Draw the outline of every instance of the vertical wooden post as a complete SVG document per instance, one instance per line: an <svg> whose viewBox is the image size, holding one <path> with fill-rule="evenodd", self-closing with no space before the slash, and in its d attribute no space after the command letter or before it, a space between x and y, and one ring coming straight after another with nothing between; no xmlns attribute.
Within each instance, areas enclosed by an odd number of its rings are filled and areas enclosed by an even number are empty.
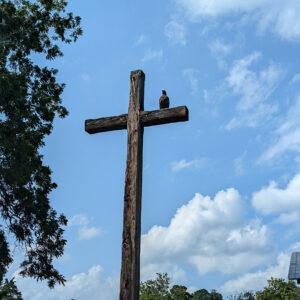
<svg viewBox="0 0 300 300"><path fill-rule="evenodd" d="M124 208L123 217L122 255L122 262L120 284L120 300L139 300L140 269L140 254L141 232L141 207L142 185L143 145L143 126L140 120L140 111L144 111L144 89L145 75L141 69L130 73L130 94L127 125L127 156L125 180Z"/></svg>
<svg viewBox="0 0 300 300"><path fill-rule="evenodd" d="M123 217L122 256L122 260L120 284L120 300L139 300L140 269L140 255L141 233L141 208L142 186L143 145L143 136L144 126L151 126L177 122L187 121L189 116L187 107L185 106L152 111L144 111L144 91L145 75L142 70L131 71L130 78L130 93L128 114L110 117L85 120L85 130L91 134L114 130L127 129L127 156L125 180L124 208Z"/></svg>

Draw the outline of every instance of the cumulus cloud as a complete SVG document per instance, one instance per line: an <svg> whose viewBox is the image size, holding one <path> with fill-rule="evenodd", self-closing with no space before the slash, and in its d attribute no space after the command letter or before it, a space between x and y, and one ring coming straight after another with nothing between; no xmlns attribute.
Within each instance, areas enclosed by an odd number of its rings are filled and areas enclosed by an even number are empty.
<svg viewBox="0 0 300 300"><path fill-rule="evenodd" d="M96 227L91 226L91 228L89 225L91 221L84 215L82 214L77 214L76 216L75 214L69 222L69 226L77 226L79 227L78 232L78 239L81 240L88 240L94 238L98 236L102 233L101 229Z"/></svg>
<svg viewBox="0 0 300 300"><path fill-rule="evenodd" d="M192 265L197 269L199 274L205 274L211 271L216 271L227 274L232 273L246 271L258 265L267 263L270 259L270 253L272 253L272 245L269 238L269 232L267 226L261 224L258 220L254 220L244 223L243 218L245 210L241 197L235 189L231 188L224 191L218 192L212 200L209 196L204 197L200 194L196 194L192 200L178 209L176 213L167 227L154 225L146 234L142 235L141 260L143 268L149 268L149 266L170 263L178 267L180 263L188 263Z"/></svg>
<svg viewBox="0 0 300 300"><path fill-rule="evenodd" d="M267 215L276 213L281 214L280 218L283 223L287 223L298 220L295 218L300 211L300 173L293 177L285 188L279 188L276 182L272 181L269 185L263 188L257 192L253 193L252 199L252 203L255 209L262 213L262 214Z"/></svg>
<svg viewBox="0 0 300 300"><path fill-rule="evenodd" d="M293 223L297 223L299 221L300 217L300 211L293 211L295 212L285 213L281 213L275 222L280 223L285 225ZM289 233L289 235L294 233L295 231L295 229L292 229Z"/></svg>
<svg viewBox="0 0 300 300"><path fill-rule="evenodd" d="M281 252L277 258L277 263L268 267L264 270L260 270L256 272L246 273L242 275L235 279L227 281L224 285L220 287L220 291L224 293L231 293L240 292L244 290L258 290L262 288L267 285L267 280L272 277L277 278L285 278L287 277L290 258L290 254L288 254Z"/></svg>
<svg viewBox="0 0 300 300"><path fill-rule="evenodd" d="M232 119L226 126L227 131L236 127L241 126L256 127L270 118L278 109L277 105L266 103L267 100L276 88L282 73L281 69L276 65L272 63L266 68L256 72L250 69L250 66L261 57L261 53L255 52L250 55L239 60L235 61L229 72L229 74L226 80L228 87L231 88L234 94L241 97L236 106L237 116Z"/></svg>
<svg viewBox="0 0 300 300"><path fill-rule="evenodd" d="M65 286L57 286L53 289L49 289L46 283L36 282L35 280L27 278L23 278L19 276L15 276L17 285L22 293L24 299L29 300L61 300L72 299L105 300L109 299L114 300L118 300L119 286L119 276L103 278L101 274L102 270L101 266L95 265L89 269L87 273L82 272L74 275L66 282Z"/></svg>
<svg viewBox="0 0 300 300"><path fill-rule="evenodd" d="M258 163L266 162L267 161L271 161L281 155L286 152L291 151L299 153L300 151L300 96L298 96L295 104L291 106L285 117L274 133L274 141L263 153L258 160Z"/></svg>
<svg viewBox="0 0 300 300"><path fill-rule="evenodd" d="M269 0L249 0L245 1L233 0L220 1L216 0L174 0L180 7L184 9L189 19L193 21L200 21L204 18L215 18L219 16L230 15L234 14L242 17L247 14L248 20L256 23L258 31L263 32L270 31L277 35L281 38L290 41L300 41L300 2L297 0L275 1Z"/></svg>
<svg viewBox="0 0 300 300"><path fill-rule="evenodd" d="M186 161L185 159L179 161L175 161L171 163L171 168L173 172L177 172L182 170L184 169L193 168L198 169L203 167L207 162L207 158L203 158L199 159L195 159L190 161Z"/></svg>
<svg viewBox="0 0 300 300"><path fill-rule="evenodd" d="M143 58L140 60L143 62L151 61L152 60L156 60L161 61L163 57L163 50L161 49L156 51L151 49L147 49L145 53Z"/></svg>
<svg viewBox="0 0 300 300"><path fill-rule="evenodd" d="M186 45L186 32L185 25L174 20L171 21L165 25L164 31L165 35L170 43L175 45L178 44L184 46Z"/></svg>
<svg viewBox="0 0 300 300"><path fill-rule="evenodd" d="M191 68L186 68L188 69L184 69L183 72L184 77L186 77L190 84L191 88L191 94L194 95L198 92L198 82L197 73L199 73L199 71L195 69Z"/></svg>
<svg viewBox="0 0 300 300"><path fill-rule="evenodd" d="M186 274L184 270L177 265L171 262L159 262L161 263L156 263L142 264L141 269L141 281L145 281L147 280L156 278L156 274L159 273L163 273L167 272L170 277L171 281L179 282L186 279Z"/></svg>

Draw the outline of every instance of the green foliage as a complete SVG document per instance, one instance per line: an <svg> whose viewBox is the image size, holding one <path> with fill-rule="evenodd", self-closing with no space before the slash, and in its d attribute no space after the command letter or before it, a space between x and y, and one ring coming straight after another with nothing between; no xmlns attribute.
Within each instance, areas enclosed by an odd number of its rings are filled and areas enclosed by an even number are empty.
<svg viewBox="0 0 300 300"><path fill-rule="evenodd" d="M278 279L274 278L270 277L272 279L268 280L268 286L263 289L265 290L256 292L256 294L257 300L300 300L300 289L296 286L295 282L291 281L285 282L284 279Z"/></svg>
<svg viewBox="0 0 300 300"><path fill-rule="evenodd" d="M11 279L9 282L6 278L4 282L4 283L0 285L0 299L3 300L23 300L21 293L18 290L16 285L14 279Z"/></svg>
<svg viewBox="0 0 300 300"><path fill-rule="evenodd" d="M212 290L210 294L206 296L207 297L203 299L207 300L221 300L223 299L222 295L215 290Z"/></svg>
<svg viewBox="0 0 300 300"><path fill-rule="evenodd" d="M167 300L171 299L170 296L169 289L170 279L167 274L168 273L157 273L157 278L154 280L147 280L146 282L142 282L140 285L140 300Z"/></svg>
<svg viewBox="0 0 300 300"><path fill-rule="evenodd" d="M245 292L240 294L238 299L236 300L255 300L256 298L254 292L250 291Z"/></svg>
<svg viewBox="0 0 300 300"><path fill-rule="evenodd" d="M170 295L172 300L191 300L192 298L192 296L187 292L187 288L185 286L179 285L175 285L171 288L170 293Z"/></svg>
<svg viewBox="0 0 300 300"><path fill-rule="evenodd" d="M223 296L215 290L213 290L209 293L206 289L202 289L194 292L191 296L192 296L191 300L222 300L223 298Z"/></svg>
<svg viewBox="0 0 300 300"><path fill-rule="evenodd" d="M56 42L69 43L76 40L82 32L80 26L80 18L65 12L67 2L63 0L0 0L0 212L2 220L0 227L0 282L12 260L7 239L8 235L14 236L16 244L24 248L26 253L25 259L21 264L21 275L33 277L39 280L48 280L48 286L53 287L55 283L64 283L65 279L53 266L53 258L62 256L66 241L63 237L63 227L68 223L64 215L58 215L50 205L48 197L50 192L57 187L51 179L51 169L43 164L43 157L40 153L40 149L44 144L44 138L51 133L54 119L56 115L62 118L67 115L67 111L61 104L61 95L65 85L56 82L56 77L57 70L35 64L32 59L32 54L44 55L46 59L51 60L63 55Z"/></svg>
<svg viewBox="0 0 300 300"><path fill-rule="evenodd" d="M192 300L205 300L209 294L209 292L205 289L202 289L195 291L192 296Z"/></svg>
<svg viewBox="0 0 300 300"><path fill-rule="evenodd" d="M256 297L254 292L250 291L245 291L247 292L239 293L238 295L230 296L229 299L232 300L256 300Z"/></svg>
<svg viewBox="0 0 300 300"><path fill-rule="evenodd" d="M188 293L186 287L181 285L174 285L170 290L170 279L167 273L157 273L157 278L154 280L149 280L145 282L141 282L140 287L140 300L221 300L223 299L222 295L215 290L213 290L209 293L207 290L203 289L195 291L193 294Z"/></svg>
<svg viewBox="0 0 300 300"><path fill-rule="evenodd" d="M209 292L205 289L198 290L191 294L187 292L187 287L180 285L174 285L170 290L170 279L167 273L157 273L157 278L154 280L149 280L140 284L140 300L223 300L223 296L215 290ZM284 279L277 279L271 278L268 282L268 286L261 291L257 291L256 293L249 291L242 292L236 295L232 295L226 298L230 300L300 300L300 289L293 281L285 282Z"/></svg>

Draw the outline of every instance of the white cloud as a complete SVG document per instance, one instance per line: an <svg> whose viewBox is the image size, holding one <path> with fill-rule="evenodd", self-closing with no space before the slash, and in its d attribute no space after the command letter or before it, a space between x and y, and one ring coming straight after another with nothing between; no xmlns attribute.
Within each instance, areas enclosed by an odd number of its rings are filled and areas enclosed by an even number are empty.
<svg viewBox="0 0 300 300"><path fill-rule="evenodd" d="M267 226L263 225L257 220L253 220L247 223L242 222L245 210L240 194L232 188L225 191L219 191L213 199L207 196L205 197L200 194L196 194L194 198L185 205L179 208L170 223L168 227L154 225L146 234L142 235L141 260L143 268L148 268L149 265L157 265L170 263L177 266L181 263L188 263L196 267L199 274L205 274L211 271L216 271L227 274L232 273L246 271L255 266L268 263L271 258L272 248L269 238L269 232Z"/></svg>
<svg viewBox="0 0 300 300"><path fill-rule="evenodd" d="M85 215L81 214L77 214L75 215L68 221L68 225L71 226L79 225L84 226L86 226L89 222L88 218Z"/></svg>
<svg viewBox="0 0 300 300"><path fill-rule="evenodd" d="M141 34L137 39L134 44L134 46L137 46L143 44L146 40L146 36L143 34Z"/></svg>
<svg viewBox="0 0 300 300"><path fill-rule="evenodd" d="M291 106L286 116L283 120L280 125L276 130L274 134L275 138L273 143L266 149L258 160L258 163L266 162L267 161L271 161L284 153L288 151L300 152L300 96L298 96L295 104Z"/></svg>
<svg viewBox="0 0 300 300"><path fill-rule="evenodd" d="M101 231L99 228L93 227L87 228L89 227L81 227L78 232L79 236L78 235L79 240L86 240L91 239L100 235Z"/></svg>
<svg viewBox="0 0 300 300"><path fill-rule="evenodd" d="M275 29L274 27L275 32L279 34L282 38L292 41L295 40L299 40L300 34L300 24L299 20L300 16L300 5L299 1L287 1L287 4L277 8L281 9L281 11L277 11L277 16L273 17L277 19L272 22L270 22L270 26L275 23Z"/></svg>
<svg viewBox="0 0 300 300"><path fill-rule="evenodd" d="M76 216L75 214L69 222L69 226L79 226L78 235L78 239L81 240L86 240L94 238L98 236L102 233L102 230L100 228L94 227L89 227L89 223L91 222L85 215L81 214L77 214Z"/></svg>
<svg viewBox="0 0 300 300"><path fill-rule="evenodd" d="M291 254L292 252L296 252L300 250L300 242L295 242L297 243L293 244L284 251L280 252L277 257L275 264L270 265L266 268L258 270L259 271L244 274L239 276L235 279L227 281L220 289L221 292L226 293L233 293L240 292L244 290L261 290L265 286L267 286L267 280L271 278L281 278L286 279L287 277Z"/></svg>
<svg viewBox="0 0 300 300"><path fill-rule="evenodd" d="M265 215L277 213L282 214L280 218L282 222L288 223L295 219L294 212L300 212L300 173L296 175L292 179L287 185L285 189L279 188L276 182L272 181L268 186L263 188L257 192L253 193L252 199L252 203L255 209L259 211Z"/></svg>
<svg viewBox="0 0 300 300"><path fill-rule="evenodd" d="M258 51L248 56L235 62L230 70L226 81L228 85L232 90L234 94L241 97L236 106L236 108L238 115L231 120L226 126L226 129L230 130L236 127L241 126L256 127L270 118L278 109L276 104L271 104L265 103L271 94L272 94L276 87L282 74L281 70L279 67L272 63L265 69L263 69L258 72L250 70L249 68L254 62L258 60L261 55Z"/></svg>
<svg viewBox="0 0 300 300"><path fill-rule="evenodd" d="M183 160L185 159L179 161L175 161L171 163L171 167L173 172L177 172L183 170L183 169L194 168L198 169L203 167L207 162L207 158L203 158L199 159L195 159L190 161Z"/></svg>
<svg viewBox="0 0 300 300"><path fill-rule="evenodd" d="M267 0L247 0L249 1L229 0L222 1L214 0L176 0L176 2L184 7L188 13L190 17L196 18L200 16L216 16L236 12L250 11L260 7L265 4L271 2Z"/></svg>
<svg viewBox="0 0 300 300"><path fill-rule="evenodd" d="M290 84L292 84L296 83L300 81L300 73L296 73L298 74L295 74L290 82Z"/></svg>
<svg viewBox="0 0 300 300"><path fill-rule="evenodd" d="M237 174L238 176L244 173L244 168L243 166L244 160L247 154L247 151L244 151L241 155L234 160L234 164L236 176Z"/></svg>
<svg viewBox="0 0 300 300"><path fill-rule="evenodd" d="M83 300L105 300L109 299L114 300L118 300L119 288L119 276L104 278L101 276L102 268L98 265L97 265L90 268L87 273L81 273L73 275L66 283L65 286L57 286L53 289L50 290L47 286L45 282L41 283L29 278L23 278L17 275L16 278L16 282L18 287L22 293L23 298L27 300L64 300L73 298Z"/></svg>
<svg viewBox="0 0 300 300"><path fill-rule="evenodd" d="M178 44L184 46L186 45L186 37L185 39L186 34L186 30L184 24L178 22L174 20L173 20L166 24L164 29L165 35L170 43L175 45Z"/></svg>
<svg viewBox="0 0 300 300"><path fill-rule="evenodd" d="M300 217L300 211L293 211L295 212L287 213L281 213L279 217L278 217L276 221L279 223L283 224L287 224L296 223L299 221ZM294 230L291 231L291 232L292 233Z"/></svg>
<svg viewBox="0 0 300 300"><path fill-rule="evenodd" d="M141 60L142 62L146 62L152 60L156 60L161 61L163 57L163 50L161 49L157 51L151 49L147 49L145 53L143 58Z"/></svg>
<svg viewBox="0 0 300 300"><path fill-rule="evenodd" d="M285 278L287 277L290 258L290 254L280 253L277 258L277 264L268 267L264 271L260 270L256 272L244 274L235 279L227 281L220 289L221 292L226 293L231 293L240 292L244 290L258 290L262 288L267 285L267 280L272 277L277 278Z"/></svg>
<svg viewBox="0 0 300 300"><path fill-rule="evenodd" d="M188 69L184 69L183 72L184 77L186 77L190 84L191 88L191 94L194 95L198 92L198 80L196 76L199 71L195 69L191 68L186 68Z"/></svg>
<svg viewBox="0 0 300 300"><path fill-rule="evenodd" d="M231 51L231 46L224 43L219 39L215 39L212 43L209 44L209 49L210 49L212 53L220 55L228 55Z"/></svg>
<svg viewBox="0 0 300 300"><path fill-rule="evenodd" d="M230 53L232 49L231 46L226 44L219 39L217 39L215 40L209 44L209 48L212 54L216 59L218 63L219 68L223 70L227 68L227 64L223 57L227 56Z"/></svg>
<svg viewBox="0 0 300 300"><path fill-rule="evenodd" d="M144 265L141 266L141 281L145 281L147 280L156 278L156 273L163 273L167 272L170 277L171 281L181 281L186 279L186 275L185 271L177 266L177 265L170 262L162 262L158 263L151 263Z"/></svg>
<svg viewBox="0 0 300 300"><path fill-rule="evenodd" d="M189 19L193 21L200 21L204 18L215 18L224 15L240 15L242 19L246 15L248 16L247 20L257 23L257 29L262 32L267 30L273 32L281 38L290 41L300 41L300 2L297 0L275 1L269 0L249 0L245 1L235 0L227 0L223 1L213 0L175 0L178 5L184 9Z"/></svg>

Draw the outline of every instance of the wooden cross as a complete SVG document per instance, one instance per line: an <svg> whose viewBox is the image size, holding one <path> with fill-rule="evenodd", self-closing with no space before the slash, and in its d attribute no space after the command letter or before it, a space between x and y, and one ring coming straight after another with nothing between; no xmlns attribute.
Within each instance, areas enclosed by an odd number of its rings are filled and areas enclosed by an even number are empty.
<svg viewBox="0 0 300 300"><path fill-rule="evenodd" d="M110 117L95 119L90 119L85 121L85 131L91 134L114 130L127 129L127 156L125 180L124 208L123 215L122 257L122 262L120 284L120 300L139 300L140 270L140 252L141 230L141 207L142 185L143 147L143 135L144 127L169 123L187 121L188 119L188 110L186 106L150 111L144 111L144 89L145 75L142 70L131 71L130 78L130 93L128 114Z"/></svg>

